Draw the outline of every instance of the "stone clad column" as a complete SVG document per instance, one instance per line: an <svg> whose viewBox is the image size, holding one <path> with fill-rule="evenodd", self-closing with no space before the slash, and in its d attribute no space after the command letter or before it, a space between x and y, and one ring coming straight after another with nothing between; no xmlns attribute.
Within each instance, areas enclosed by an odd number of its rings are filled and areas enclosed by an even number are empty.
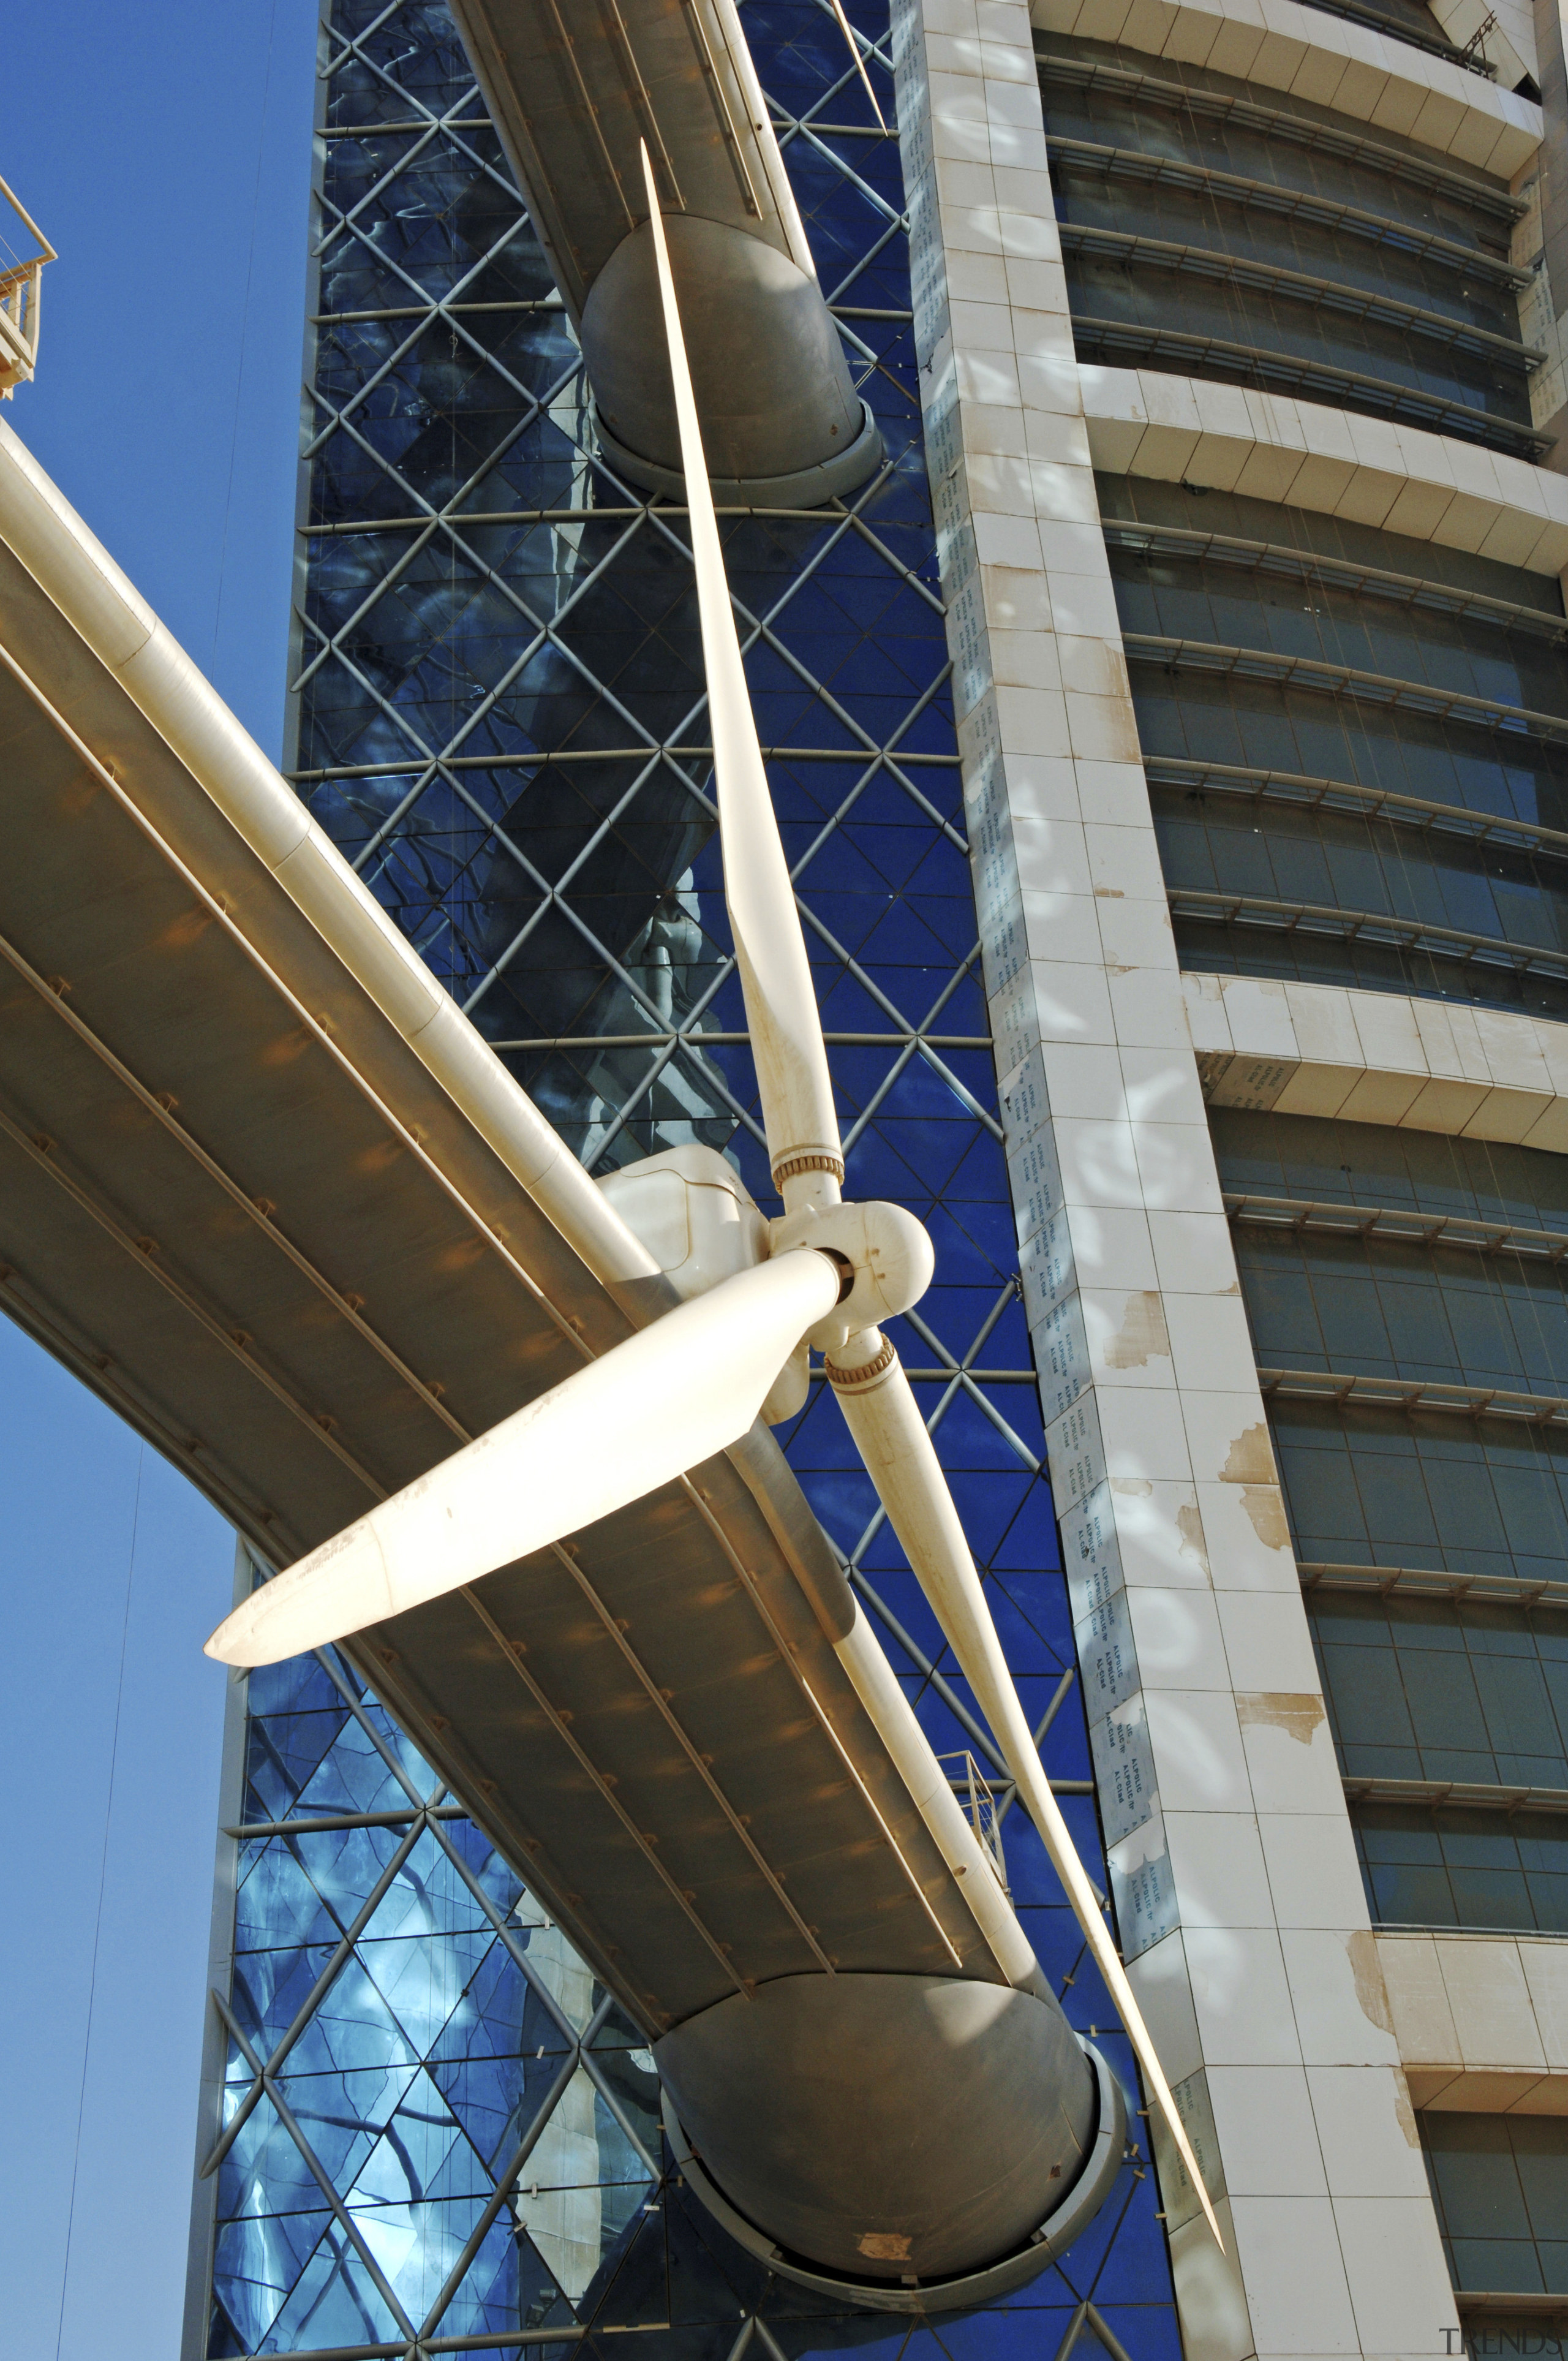
<svg viewBox="0 0 1568 2361"><path fill-rule="evenodd" d="M1437 2354L1458 2325L1382 1985L1294 1564L1191 1046L1096 499L1050 190L1029 17L1023 0L894 0L899 128L910 204L916 331L989 1006L1002 1086L1026 1307L1037 1361L1121 1941L1218 2207L1234 2265L1221 2259L1179 2169L1159 2159L1188 2356Z"/></svg>

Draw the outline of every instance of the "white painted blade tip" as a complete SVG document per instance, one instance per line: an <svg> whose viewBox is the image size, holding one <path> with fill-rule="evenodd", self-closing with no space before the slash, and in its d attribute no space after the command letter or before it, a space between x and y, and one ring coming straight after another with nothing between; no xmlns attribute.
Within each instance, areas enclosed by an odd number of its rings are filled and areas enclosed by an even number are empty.
<svg viewBox="0 0 1568 2361"><path fill-rule="evenodd" d="M772 1257L666 1313L471 1443L239 1603L206 1643L205 1653L232 1665L253 1667L308 1653L444 1596L633 1503L737 1441L749 1429L784 1361L837 1301L839 1271L824 1255L802 1249ZM620 1448L607 1455L605 1437L619 1436Z"/></svg>
<svg viewBox="0 0 1568 2361"><path fill-rule="evenodd" d="M373 1609L359 1617L323 1611L326 1585L317 1580L300 1596L269 1598L273 1584L244 1601L217 1627L204 1644L203 1653L212 1659L237 1670L258 1669L331 1642L375 1619Z"/></svg>
<svg viewBox="0 0 1568 2361"><path fill-rule="evenodd" d="M233 1669L253 1669L280 1659L267 1650L258 1632L256 1619L246 1611L249 1602L236 1609L217 1627L203 1644L204 1655Z"/></svg>

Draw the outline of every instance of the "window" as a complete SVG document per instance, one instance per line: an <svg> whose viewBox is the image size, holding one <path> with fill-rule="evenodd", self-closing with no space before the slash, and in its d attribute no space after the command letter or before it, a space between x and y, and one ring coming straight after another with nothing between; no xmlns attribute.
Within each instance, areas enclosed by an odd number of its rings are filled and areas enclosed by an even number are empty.
<svg viewBox="0 0 1568 2361"><path fill-rule="evenodd" d="M1157 74L1128 71L1097 45L1057 38L1041 54L1042 92L1077 346L1084 357L1157 357L1162 340L1178 340L1190 373L1234 382L1311 386L1314 371L1329 373L1316 390L1349 408L1416 418L1505 450L1532 451L1528 371L1505 236L1513 208L1501 190L1451 168L1420 170L1396 137L1331 137L1343 117L1214 73L1161 60Z"/></svg>
<svg viewBox="0 0 1568 2361"><path fill-rule="evenodd" d="M1568 1790L1568 1613L1557 1609L1351 1592L1312 1592L1307 1602L1341 1767L1352 1777L1489 1783Z"/></svg>
<svg viewBox="0 0 1568 2361"><path fill-rule="evenodd" d="M1293 1234L1241 1224L1236 1235L1238 1264L1258 1359L1265 1367L1395 1377L1442 1385L1493 1387L1514 1393L1568 1398L1568 1276L1562 1264L1465 1247L1424 1246L1309 1231Z"/></svg>
<svg viewBox="0 0 1568 2361"><path fill-rule="evenodd" d="M1412 1209L1425 1213L1517 1224L1568 1235L1568 1158L1522 1146L1330 1119L1215 1107L1209 1118L1222 1184L1230 1192L1249 1191L1292 1199Z"/></svg>
<svg viewBox="0 0 1568 2361"><path fill-rule="evenodd" d="M1266 794L1243 797L1221 784L1194 788L1151 783L1151 801L1181 964L1196 972L1267 974L1526 1009L1557 1019L1568 1018L1568 859L1410 824L1407 815L1392 825L1368 814L1311 807ZM1134 666L1135 694L1142 687L1146 667ZM1153 700L1139 697L1140 719Z"/></svg>
<svg viewBox="0 0 1568 2361"><path fill-rule="evenodd" d="M1420 2117L1424 2156L1453 2283L1461 2290L1568 2294L1568 2118L1431 2113Z"/></svg>
<svg viewBox="0 0 1568 2361"><path fill-rule="evenodd" d="M1259 1363L1267 1371L1321 1372L1552 1398L1568 1397L1567 1163L1541 1150L1354 1124L1237 1110L1213 1110L1212 1128L1221 1180L1235 1219L1239 1268ZM1568 1426L1517 1417L1296 1398L1286 1389L1270 1399L1270 1421L1299 1557L1309 1563L1412 1567L1557 1583L1568 1574ZM1311 1208L1345 1204L1467 1224L1476 1246L1339 1235L1314 1225Z"/></svg>
<svg viewBox="0 0 1568 2361"><path fill-rule="evenodd" d="M1519 570L1250 498L1127 478L1100 478L1099 491L1179 956L1189 968L1335 982L1568 1016L1568 630L1556 584Z"/></svg>
<svg viewBox="0 0 1568 2361"><path fill-rule="evenodd" d="M1568 1565L1568 1436L1518 1421L1285 1399L1270 1403L1270 1422L1298 1556L1308 1563L1401 1566L1503 1576L1522 1581L1561 1581Z"/></svg>
<svg viewBox="0 0 1568 2361"><path fill-rule="evenodd" d="M1517 1597L1464 1598L1354 1587L1359 1568L1560 1586L1568 1578L1568 1426L1529 1417L1305 1397L1270 1371L1313 1372L1555 1399L1568 1393L1568 1160L1521 1148L1329 1120L1217 1109L1211 1121L1295 1545L1309 1579L1308 1608L1373 1919L1382 1923L1568 1931L1568 1809L1540 1791L1568 1791L1568 1604ZM1381 1782L1516 1791L1471 1806ZM1367 1228L1336 1229L1349 1209L1376 1218Z"/></svg>
<svg viewBox="0 0 1568 2361"><path fill-rule="evenodd" d="M1148 60L1100 44L1055 36L1036 45L1047 136L1177 159L1396 220L1413 231L1473 247L1478 259L1507 263L1510 223L1525 210L1497 180L1443 163L1431 148L1334 114L1330 108L1168 57Z"/></svg>
<svg viewBox="0 0 1568 2361"><path fill-rule="evenodd" d="M1370 1916L1376 1925L1568 1935L1568 1816L1353 1800L1351 1815Z"/></svg>

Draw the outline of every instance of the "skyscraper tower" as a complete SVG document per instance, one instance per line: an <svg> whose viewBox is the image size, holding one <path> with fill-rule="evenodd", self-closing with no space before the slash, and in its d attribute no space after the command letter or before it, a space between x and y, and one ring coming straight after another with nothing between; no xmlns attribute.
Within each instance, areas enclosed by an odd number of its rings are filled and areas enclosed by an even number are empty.
<svg viewBox="0 0 1568 2361"><path fill-rule="evenodd" d="M602 461L576 346L446 10L338 4L325 16L289 771L310 808L594 1172L694 1139L727 1151L764 1203L772 1190L718 878L698 623L682 510L655 504ZM535 1902L495 1860L332 1651L252 1677L235 1710L224 1824L239 1831L220 1884L209 2085L192 2278L190 2353L514 2349L634 2332L664 2355L751 2344L792 2354L886 2330L771 2280L664 2171L650 2057ZM900 147L880 128L831 13L793 1L745 23L856 390L874 413L885 456L870 481L830 504L721 515L727 566L750 620L748 672L822 999L853 1192L894 1197L936 1224L941 1271L901 1345L1005 1621L1013 1662L1080 1844L1099 1861L1085 1721L1043 1452L980 957L916 366ZM1015 1901L1074 2024L1095 2031L1133 2092L1131 2055L1027 1821L819 1382L785 1444L964 1797L992 1816ZM1134 2153L1083 2251L1027 2292L1031 2326L1058 2343L1080 2301L1140 2350L1175 2351L1175 2314L1145 2126L1135 2118ZM890 119L894 90L885 22L866 35L865 59Z"/></svg>
<svg viewBox="0 0 1568 2361"><path fill-rule="evenodd" d="M858 490L721 517L770 777L807 926L854 1185L918 1211L938 1240L938 1285L902 1334L1049 1768L1091 1860L1222 2216L1226 2258L1141 2114L1114 2196L1077 2246L1008 2304L939 2328L822 2309L730 2246L667 2168L648 2051L333 1651L253 1676L234 1710L187 2355L553 2351L632 2334L660 2361L878 2344L1224 2356L1442 2351L1465 2320L1551 2319L1566 2250L1561 1850L1568 1818L1561 1294L1568 949L1559 920L1568 506L1553 271L1568 98L1556 20L1459 5L915 0L855 20L888 137L818 0L751 0L742 17L856 392L875 414L885 460ZM682 518L609 463L565 314L444 7L333 0L324 17L290 770L301 796L592 1171L695 1139L728 1152L760 1201L770 1187L718 877L696 617ZM819 1388L786 1448L956 1780L983 1779L1020 1913L1071 2019L1135 2075L1058 1887Z"/></svg>

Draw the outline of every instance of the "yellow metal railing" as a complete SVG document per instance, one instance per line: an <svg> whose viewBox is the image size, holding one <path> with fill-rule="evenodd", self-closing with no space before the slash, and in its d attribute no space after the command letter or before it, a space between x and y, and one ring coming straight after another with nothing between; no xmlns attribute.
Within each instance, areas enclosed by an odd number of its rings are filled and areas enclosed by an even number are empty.
<svg viewBox="0 0 1568 2361"><path fill-rule="evenodd" d="M39 340L41 275L45 264L56 258L55 251L5 182L0 179L0 194L38 246L38 252L0 267L0 399L9 399L16 385L31 379L35 370ZM0 236L0 259L8 241Z"/></svg>

